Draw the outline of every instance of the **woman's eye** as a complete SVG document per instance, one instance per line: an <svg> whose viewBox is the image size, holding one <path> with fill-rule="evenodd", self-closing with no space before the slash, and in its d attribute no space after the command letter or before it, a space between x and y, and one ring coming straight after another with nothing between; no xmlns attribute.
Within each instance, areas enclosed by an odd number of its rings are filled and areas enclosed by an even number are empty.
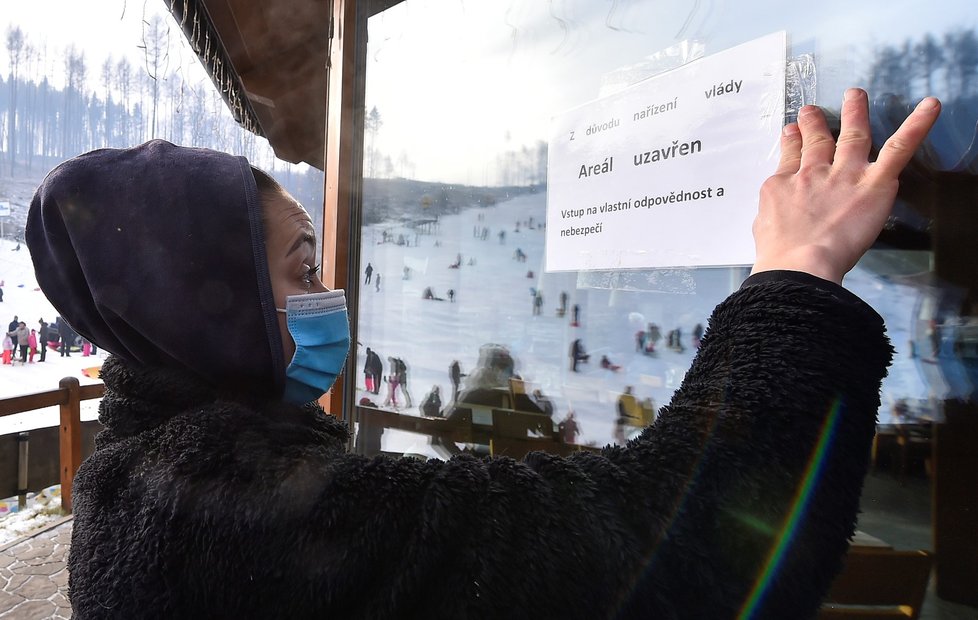
<svg viewBox="0 0 978 620"><path fill-rule="evenodd" d="M316 275L319 271L322 265L317 265L310 268L303 274L302 279L307 288L311 286Z"/></svg>

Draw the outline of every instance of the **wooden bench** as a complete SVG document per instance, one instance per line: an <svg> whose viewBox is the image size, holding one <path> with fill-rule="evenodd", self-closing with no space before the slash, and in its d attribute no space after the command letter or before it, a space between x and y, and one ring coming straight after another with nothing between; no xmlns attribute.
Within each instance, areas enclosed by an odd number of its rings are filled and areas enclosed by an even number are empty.
<svg viewBox="0 0 978 620"><path fill-rule="evenodd" d="M819 620L885 620L900 619L915 620L919 617L927 588L933 557L928 551L898 551L884 548L864 547L852 547L847 555L844 569L834 582L818 615Z"/></svg>

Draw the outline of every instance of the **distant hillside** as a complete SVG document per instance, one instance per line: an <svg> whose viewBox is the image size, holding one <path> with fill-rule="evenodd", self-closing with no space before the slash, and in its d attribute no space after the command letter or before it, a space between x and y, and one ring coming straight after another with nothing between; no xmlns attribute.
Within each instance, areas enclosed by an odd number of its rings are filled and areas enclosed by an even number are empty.
<svg viewBox="0 0 978 620"><path fill-rule="evenodd" d="M381 222L423 218L455 214L469 207L488 207L524 194L543 191L542 186L520 187L483 187L427 182L400 178L390 179L380 179L364 178L363 183L363 225L369 225Z"/></svg>
<svg viewBox="0 0 978 620"><path fill-rule="evenodd" d="M2 233L4 238L22 240L24 228L26 223L27 213L34 192L45 176L46 172L25 173L17 178L0 177L0 202L11 202L11 215L3 219L3 226Z"/></svg>
<svg viewBox="0 0 978 620"><path fill-rule="evenodd" d="M368 225L386 221L412 220L454 214L471 207L487 207L525 194L545 191L544 186L518 187L484 187L428 182L400 178L392 179L367 179L363 180L363 224ZM33 193L47 172L45 168L43 172L26 173L16 178L0 177L0 201L9 201L13 204L11 217L5 223L4 236L15 239L22 238L26 215ZM273 174L301 203L308 206L314 220L318 223L319 217L314 205L322 202L322 173L316 169L303 174L283 173ZM58 161L53 161L50 167L57 165Z"/></svg>
<svg viewBox="0 0 978 620"><path fill-rule="evenodd" d="M34 192L49 171L65 160L58 158L49 158L38 163L36 160L31 170L21 170L15 178L0 175L0 202L10 202L12 206L10 217L4 220L3 233L4 238L22 240L28 209ZM302 204L309 206L314 222L318 224L321 217L321 210L314 206L323 204L323 172L311 168L303 172L299 172L288 169L271 172L272 176Z"/></svg>

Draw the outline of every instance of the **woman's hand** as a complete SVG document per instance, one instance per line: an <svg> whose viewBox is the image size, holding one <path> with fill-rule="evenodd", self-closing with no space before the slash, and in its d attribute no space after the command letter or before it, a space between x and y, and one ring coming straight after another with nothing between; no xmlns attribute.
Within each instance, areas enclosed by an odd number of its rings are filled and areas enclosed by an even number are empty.
<svg viewBox="0 0 978 620"><path fill-rule="evenodd" d="M777 171L762 185L758 213L753 226L757 258L751 273L780 269L801 271L841 284L842 279L874 242L888 217L898 190L898 177L941 113L939 100L931 97L922 100L894 134L885 142L875 163L868 162L872 142L869 126L868 97L864 90L852 88L846 91L841 116L841 132L837 143L833 140L821 109L806 105L799 113L798 122L784 126L781 142L782 153Z"/></svg>

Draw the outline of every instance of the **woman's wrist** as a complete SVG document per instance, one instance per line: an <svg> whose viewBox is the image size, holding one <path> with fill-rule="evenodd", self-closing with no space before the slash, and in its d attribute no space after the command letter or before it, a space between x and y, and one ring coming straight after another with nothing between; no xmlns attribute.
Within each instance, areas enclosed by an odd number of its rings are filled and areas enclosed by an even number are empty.
<svg viewBox="0 0 978 620"><path fill-rule="evenodd" d="M849 270L844 270L833 264L829 258L831 254L826 248L806 247L787 252L778 253L774 256L759 255L752 268L751 275L767 271L793 271L806 273L840 285L845 274Z"/></svg>

